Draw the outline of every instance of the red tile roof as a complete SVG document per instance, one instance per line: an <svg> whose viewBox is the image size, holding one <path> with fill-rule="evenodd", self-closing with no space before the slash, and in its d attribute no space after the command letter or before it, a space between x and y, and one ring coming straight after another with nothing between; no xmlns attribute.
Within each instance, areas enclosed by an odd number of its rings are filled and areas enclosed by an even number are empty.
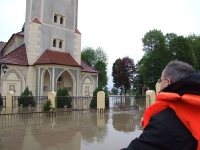
<svg viewBox="0 0 200 150"><path fill-rule="evenodd" d="M39 19L35 17L31 23L34 22L35 23L42 24Z"/></svg>
<svg viewBox="0 0 200 150"><path fill-rule="evenodd" d="M6 55L1 58L0 57L0 62L3 62L7 64L21 65L24 66L29 65L28 62L26 51L26 48L24 43L23 45L17 48L17 49Z"/></svg>
<svg viewBox="0 0 200 150"><path fill-rule="evenodd" d="M89 72L94 73L98 73L98 71L92 68L86 63L83 61L81 61L81 65L83 68L82 72Z"/></svg>
<svg viewBox="0 0 200 150"><path fill-rule="evenodd" d="M34 64L34 65L49 64L54 64L65 65L70 66L81 67L69 53L57 51L51 50L46 50Z"/></svg>
<svg viewBox="0 0 200 150"><path fill-rule="evenodd" d="M80 34L82 33L77 29L75 29L75 33Z"/></svg>

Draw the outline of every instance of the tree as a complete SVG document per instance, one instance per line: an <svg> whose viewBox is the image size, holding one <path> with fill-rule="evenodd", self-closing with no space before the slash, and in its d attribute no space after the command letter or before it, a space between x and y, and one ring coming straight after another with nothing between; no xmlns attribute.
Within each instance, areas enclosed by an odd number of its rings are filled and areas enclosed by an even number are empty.
<svg viewBox="0 0 200 150"><path fill-rule="evenodd" d="M112 94L114 95L118 95L118 89L113 87L111 90Z"/></svg>
<svg viewBox="0 0 200 150"><path fill-rule="evenodd" d="M102 47L97 47L95 51L96 53L95 52L96 56L96 59L97 63L98 61L102 61L103 62L107 65L108 57L106 53Z"/></svg>
<svg viewBox="0 0 200 150"><path fill-rule="evenodd" d="M171 40L175 37L177 37L177 34L173 33L167 33L165 36L166 47L169 48L169 44Z"/></svg>
<svg viewBox="0 0 200 150"><path fill-rule="evenodd" d="M108 56L107 55L103 49L104 48L99 47L95 49L94 49L91 47L87 47L83 48L83 49L81 53L81 59L85 62L90 66L94 68L95 64L99 61L101 61L105 63L107 65Z"/></svg>
<svg viewBox="0 0 200 150"><path fill-rule="evenodd" d="M82 60L88 64L89 66L94 67L95 62L96 58L95 57L95 53L94 49L90 47L87 47L83 49L81 53L81 60Z"/></svg>
<svg viewBox="0 0 200 150"><path fill-rule="evenodd" d="M118 80L119 82L118 78L117 69L118 69L118 65L121 60L119 57L113 64L112 69L112 73L113 81L114 85L112 85L116 88L119 88L120 86Z"/></svg>
<svg viewBox="0 0 200 150"><path fill-rule="evenodd" d="M145 53L146 54L150 53L156 50L160 51L160 52L165 50L166 49L165 44L165 38L162 32L159 30L153 29L155 30L151 30L144 35L144 38L142 38L143 46L143 50Z"/></svg>
<svg viewBox="0 0 200 150"><path fill-rule="evenodd" d="M174 37L170 42L169 45L169 49L171 56L172 59L178 59L178 60L186 62L193 66L196 70L197 66L197 61L192 50L192 49L191 45L187 39L182 36L176 36L178 37Z"/></svg>
<svg viewBox="0 0 200 150"><path fill-rule="evenodd" d="M135 69L135 65L133 59L132 59L128 57L124 57L118 64L117 73L118 78L118 82L121 88L121 93L123 88L125 92L126 95L127 90L130 89L133 84L134 78Z"/></svg>
<svg viewBox="0 0 200 150"><path fill-rule="evenodd" d="M106 64L102 61L98 61L95 65L94 68L99 71L98 80L98 85L104 88L106 87L108 79L107 74L107 68Z"/></svg>
<svg viewBox="0 0 200 150"><path fill-rule="evenodd" d="M187 40L188 40L190 44L195 57L197 62L197 68L196 68L199 72L200 68L200 36L198 36L194 34L190 34L187 38Z"/></svg>
<svg viewBox="0 0 200 150"><path fill-rule="evenodd" d="M44 105L43 106L43 111L47 112L51 110L52 109L53 111L54 108L52 106L51 100L48 99Z"/></svg>
<svg viewBox="0 0 200 150"><path fill-rule="evenodd" d="M142 57L144 57L142 61L142 65L143 64L140 68L140 73L143 77L143 79L144 85L145 85L151 89L151 90L155 90L155 85L157 82L157 81L160 77L163 70L167 63L168 62L162 61L161 57L162 58L158 53L154 52L153 52L146 55Z"/></svg>
<svg viewBox="0 0 200 150"><path fill-rule="evenodd" d="M144 85L144 78L141 72L143 65L143 60L145 59L144 55L141 59L141 60L138 61L136 65L136 70L134 79L134 83L133 87L136 94L141 95L142 95L143 91L141 90L143 90L142 85ZM142 86L137 86L140 85Z"/></svg>
<svg viewBox="0 0 200 150"><path fill-rule="evenodd" d="M68 93L68 91L67 87L65 87L58 89L58 90L56 94L57 100L57 108L64 108L65 104L67 107L67 108L71 108L72 106L71 101L72 103L72 99Z"/></svg>
<svg viewBox="0 0 200 150"><path fill-rule="evenodd" d="M177 34L173 33L167 33L164 37L161 31L154 29L155 30L151 30L145 34L143 40L142 38L143 45L143 49L145 53L141 60L138 62L137 66L136 75L134 83L136 84L138 83L142 83L144 88L144 86L146 86L153 90L155 90L155 85L157 81L158 77L159 79L164 68L168 63L169 61L174 60L178 60L186 62L192 65L195 69L196 70L200 69L200 65L197 63L200 62L200 37L193 34L190 35L186 38L182 36L178 36Z"/></svg>
<svg viewBox="0 0 200 150"><path fill-rule="evenodd" d="M29 91L29 90L28 86L27 86L24 91L24 93L23 91L21 95L18 99L18 105L19 107L22 103L23 107L28 107L30 104L32 108L33 107L34 107L36 103L33 96L32 91Z"/></svg>
<svg viewBox="0 0 200 150"><path fill-rule="evenodd" d="M143 84L153 90L155 89L155 85L162 72L162 71L165 66L169 61L171 59L170 56L171 56L165 42L165 39L167 39L167 41L170 41L174 35L175 34L168 34L167 33L166 38L160 30L159 30L153 29L155 30L151 30L145 34L143 39L142 40L144 48L142 49L145 51L145 55L143 57L140 61L140 64L138 64L138 69L137 76L136 80L143 80Z"/></svg>

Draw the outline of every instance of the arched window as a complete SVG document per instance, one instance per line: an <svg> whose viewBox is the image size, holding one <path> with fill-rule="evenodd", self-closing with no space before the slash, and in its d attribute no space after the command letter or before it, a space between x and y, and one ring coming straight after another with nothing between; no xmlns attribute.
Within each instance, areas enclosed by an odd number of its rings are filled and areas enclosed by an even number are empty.
<svg viewBox="0 0 200 150"><path fill-rule="evenodd" d="M56 47L56 39L54 39L53 42L53 47Z"/></svg>
<svg viewBox="0 0 200 150"><path fill-rule="evenodd" d="M55 13L54 17L54 21L56 24L57 20L57 15Z"/></svg>
<svg viewBox="0 0 200 150"><path fill-rule="evenodd" d="M59 48L62 48L62 40L60 40L59 44Z"/></svg>
<svg viewBox="0 0 200 150"><path fill-rule="evenodd" d="M63 24L63 17L61 17L60 20L60 24Z"/></svg>

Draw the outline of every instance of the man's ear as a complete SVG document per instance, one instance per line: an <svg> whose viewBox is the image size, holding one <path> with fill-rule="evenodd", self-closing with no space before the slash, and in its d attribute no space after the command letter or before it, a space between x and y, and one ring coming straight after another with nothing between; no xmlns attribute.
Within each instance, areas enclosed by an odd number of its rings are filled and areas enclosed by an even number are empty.
<svg viewBox="0 0 200 150"><path fill-rule="evenodd" d="M172 83L171 79L167 79L168 85L172 84Z"/></svg>

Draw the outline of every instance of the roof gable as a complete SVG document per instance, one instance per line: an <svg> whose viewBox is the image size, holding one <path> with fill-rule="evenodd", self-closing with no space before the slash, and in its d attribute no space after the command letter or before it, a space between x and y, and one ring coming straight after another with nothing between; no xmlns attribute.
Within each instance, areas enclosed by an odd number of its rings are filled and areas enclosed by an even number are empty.
<svg viewBox="0 0 200 150"><path fill-rule="evenodd" d="M12 40L13 42L16 37L24 38L24 33L25 32L21 31L20 32L12 34L12 35L8 41L1 50L3 54L5 49L6 49L7 45L12 44Z"/></svg>
<svg viewBox="0 0 200 150"><path fill-rule="evenodd" d="M26 48L24 43L23 45L19 47L10 53L6 55L1 58L0 57L0 62L3 62L7 64L22 65L29 65L28 62L26 51Z"/></svg>
<svg viewBox="0 0 200 150"><path fill-rule="evenodd" d="M92 68L86 63L83 61L81 61L81 65L83 69L82 72L89 72L94 73L98 73L98 71Z"/></svg>
<svg viewBox="0 0 200 150"><path fill-rule="evenodd" d="M6 42L4 42L0 41L0 51L3 49L6 44Z"/></svg>
<svg viewBox="0 0 200 150"><path fill-rule="evenodd" d="M34 65L49 64L54 64L65 65L70 66L81 67L69 53L57 51L49 50L47 49L34 64Z"/></svg>
<svg viewBox="0 0 200 150"><path fill-rule="evenodd" d="M36 17L32 20L31 24L33 22L38 24L42 24L38 18Z"/></svg>

